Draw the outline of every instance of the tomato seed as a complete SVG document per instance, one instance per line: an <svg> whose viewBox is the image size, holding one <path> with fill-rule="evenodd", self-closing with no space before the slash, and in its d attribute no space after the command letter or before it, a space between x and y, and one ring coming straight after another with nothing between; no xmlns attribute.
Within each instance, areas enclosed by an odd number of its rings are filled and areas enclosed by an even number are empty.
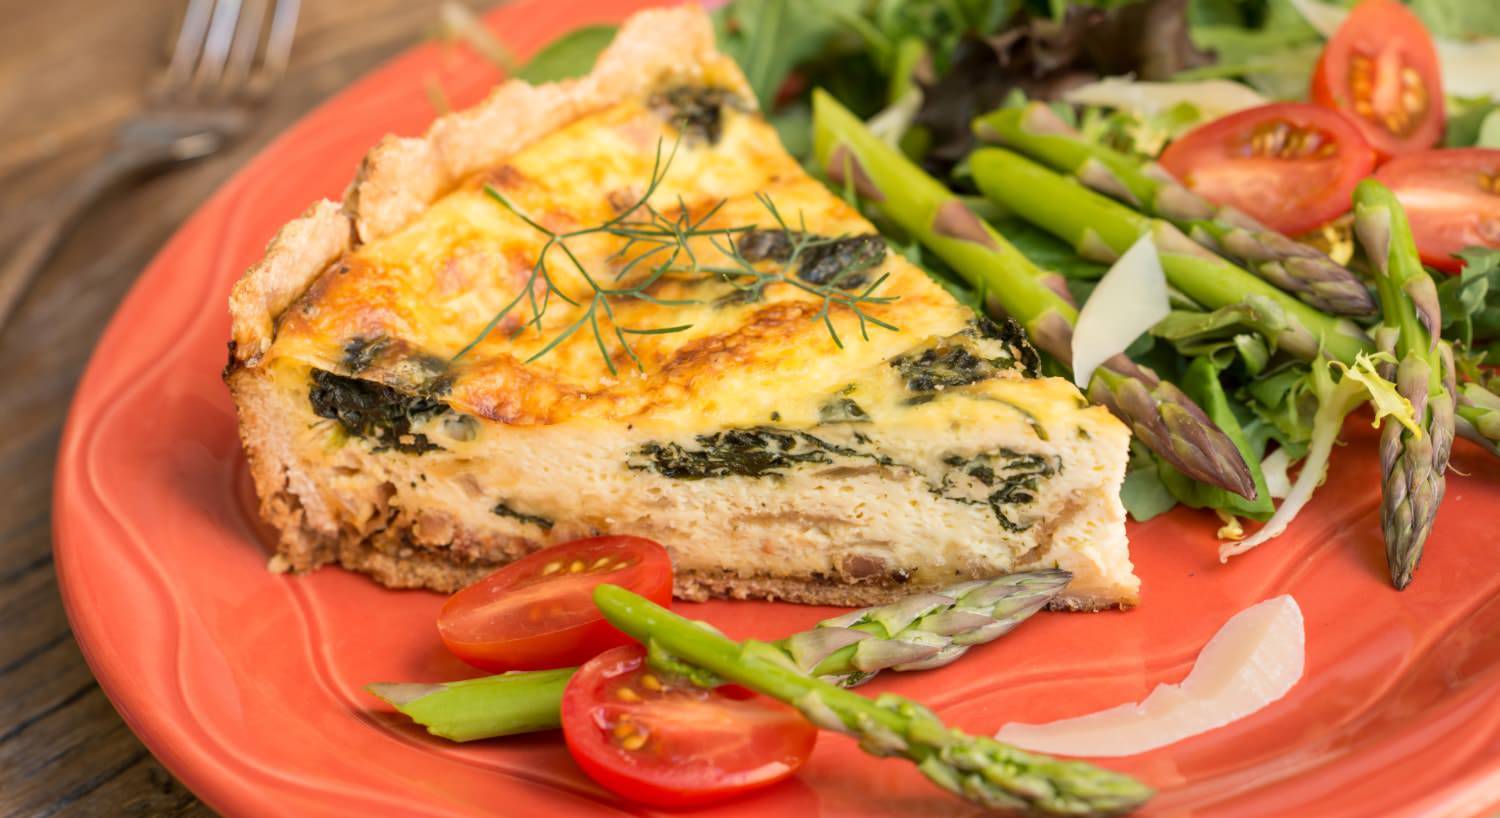
<svg viewBox="0 0 1500 818"><path fill-rule="evenodd" d="M628 751L635 751L641 749L647 741L648 736L644 733L634 733L621 740L621 746Z"/></svg>
<svg viewBox="0 0 1500 818"><path fill-rule="evenodd" d="M642 700L640 696L633 689L626 687L622 687L616 690L616 697L627 702L638 702Z"/></svg>
<svg viewBox="0 0 1500 818"><path fill-rule="evenodd" d="M576 560L570 564L569 569L570 573L579 573L583 571L585 567L584 563L580 560Z"/></svg>
<svg viewBox="0 0 1500 818"><path fill-rule="evenodd" d="M653 691L661 691L663 686L658 678L653 675L648 673L641 676L640 681L641 685L647 689Z"/></svg>
<svg viewBox="0 0 1500 818"><path fill-rule="evenodd" d="M603 567L609 563L611 557L602 557L593 564L590 568L590 570L597 570Z"/></svg>
<svg viewBox="0 0 1500 818"><path fill-rule="evenodd" d="M549 575L557 572L562 568L562 564L559 562L552 562L544 566L543 575Z"/></svg>
<svg viewBox="0 0 1500 818"><path fill-rule="evenodd" d="M1398 76L1400 85L1399 104L1393 111L1376 111L1374 104L1376 66L1371 58L1363 55L1354 55L1350 61L1349 88L1354 101L1354 111L1363 118L1378 122L1387 130L1394 134L1405 135L1415 127L1428 106L1428 96L1420 74L1411 66L1402 66Z"/></svg>
<svg viewBox="0 0 1500 818"><path fill-rule="evenodd" d="M1274 121L1257 125L1248 136L1250 155L1292 159L1306 158L1310 156L1321 157L1331 156L1336 153L1336 146L1318 130L1298 127L1286 121Z"/></svg>

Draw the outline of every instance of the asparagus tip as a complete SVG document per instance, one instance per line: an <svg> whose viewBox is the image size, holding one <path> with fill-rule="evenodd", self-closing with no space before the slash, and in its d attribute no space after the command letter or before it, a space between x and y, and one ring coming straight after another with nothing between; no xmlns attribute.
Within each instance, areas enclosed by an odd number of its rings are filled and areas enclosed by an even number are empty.
<svg viewBox="0 0 1500 818"><path fill-rule="evenodd" d="M1409 585L1412 579L1421 555L1421 547L1411 547L1410 543L1402 547L1390 547L1387 554L1392 585L1398 590L1402 590Z"/></svg>

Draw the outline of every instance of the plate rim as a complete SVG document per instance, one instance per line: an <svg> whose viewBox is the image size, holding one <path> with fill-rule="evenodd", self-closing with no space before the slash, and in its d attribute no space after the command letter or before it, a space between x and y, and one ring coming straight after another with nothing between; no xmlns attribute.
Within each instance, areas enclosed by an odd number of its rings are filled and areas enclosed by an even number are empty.
<svg viewBox="0 0 1500 818"><path fill-rule="evenodd" d="M122 317L134 312L150 293L145 285L194 233L228 205L226 201L243 188L266 156L288 142L303 139L309 121L328 109L368 94L411 65L431 56L440 46L423 42L401 51L304 113L258 151L206 198L152 257L111 316L92 351L72 396L58 447L52 490L52 548L59 589L67 620L86 663L114 709L155 757L205 803L222 814L253 814L285 805L255 795L253 785L184 742L183 736L152 720L150 702L136 702L129 693L126 664L109 655L75 580L80 548L90 542L89 532L75 530L78 516L65 510L87 500L79 493L88 491L75 474L86 460L86 418L98 410L84 390L106 376L99 350L127 333ZM1475 814L1500 803L1500 756L1486 768L1456 780L1415 807L1416 814L1438 816ZM518 0L490 11L484 18L492 27L508 18L533 13L549 5L548 0ZM596 15L600 6L637 7L653 4L636 0L612 0L589 5L589 12ZM588 22L576 18L563 25L563 31Z"/></svg>

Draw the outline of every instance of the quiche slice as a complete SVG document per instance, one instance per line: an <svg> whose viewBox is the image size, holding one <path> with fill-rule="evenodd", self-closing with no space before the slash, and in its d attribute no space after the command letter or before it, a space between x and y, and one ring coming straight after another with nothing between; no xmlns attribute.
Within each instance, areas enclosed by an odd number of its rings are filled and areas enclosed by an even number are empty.
<svg viewBox="0 0 1500 818"><path fill-rule="evenodd" d="M1017 329L983 320L883 242L861 214L808 175L781 146L733 61L715 51L710 20L697 8L645 11L629 20L588 77L538 87L508 81L477 107L440 118L423 138L385 138L367 157L341 203L321 201L282 229L233 290L231 359L226 373L264 518L281 533L271 568L304 572L334 562L390 585L453 591L509 560L552 543L603 532L649 536L670 549L680 598L756 597L863 606L921 589L1038 566L1061 566L1076 576L1061 605L1087 610L1137 601L1118 493L1127 458L1128 430L1063 379L1039 377L1036 356Z"/></svg>

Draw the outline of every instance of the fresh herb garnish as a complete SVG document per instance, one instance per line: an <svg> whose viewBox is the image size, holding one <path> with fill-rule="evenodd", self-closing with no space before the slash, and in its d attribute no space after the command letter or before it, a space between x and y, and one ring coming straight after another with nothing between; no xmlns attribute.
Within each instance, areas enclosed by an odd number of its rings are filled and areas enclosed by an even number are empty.
<svg viewBox="0 0 1500 818"><path fill-rule="evenodd" d="M804 223L794 230L767 195L755 194L780 231L792 237L786 258L773 269L759 269L739 251L735 237L759 230L758 226L707 227L728 200L720 200L696 218L679 195L675 215L667 215L649 202L665 178L679 145L663 156L663 144L658 142L650 180L644 192L615 216L598 225L557 233L533 219L494 186L485 186L485 193L547 239L518 295L493 316L480 333L453 357L455 363L485 339L508 316L525 302L532 316L515 331L515 337L532 327L541 335L543 319L554 297L580 309L580 315L525 361L534 363L586 326L592 332L599 354L612 375L619 374L605 338L611 333L639 370L645 369L628 336L669 334L687 331L693 324L652 327L629 327L619 324L615 310L624 302L640 301L672 308L702 303L696 299L661 299L652 294L652 287L669 275L675 280L721 280L755 301L773 284L787 284L822 300L822 308L812 319L823 322L838 348L844 346L831 318L835 305L855 314L863 338L868 339L870 325L896 332L895 326L866 312L865 306L895 302L897 296L875 295L888 273L857 291L847 290L849 276L868 266L869 252L848 254L847 269L834 271L821 283L809 281L799 273L809 255L820 257L825 247L848 241L845 237L825 238L809 234ZM608 259L625 261L610 280L593 274L568 245L568 240L590 235L605 235L625 240ZM591 290L581 299L570 295L559 286L549 261L556 250ZM727 264L703 264L690 241L704 239L727 260ZM646 274L626 281L640 267Z"/></svg>

